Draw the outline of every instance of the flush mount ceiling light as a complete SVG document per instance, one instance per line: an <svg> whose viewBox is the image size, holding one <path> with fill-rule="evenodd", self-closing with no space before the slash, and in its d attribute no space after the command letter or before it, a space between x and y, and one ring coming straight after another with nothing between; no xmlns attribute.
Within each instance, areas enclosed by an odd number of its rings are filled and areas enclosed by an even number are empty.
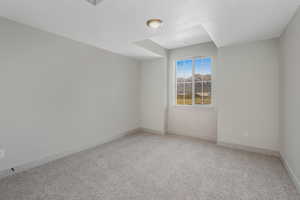
<svg viewBox="0 0 300 200"><path fill-rule="evenodd" d="M163 22L162 20L158 19L151 19L146 22L147 26L153 29L157 29L162 26Z"/></svg>
<svg viewBox="0 0 300 200"><path fill-rule="evenodd" d="M91 3L91 4L96 6L98 4L102 1L104 0L85 0L90 3Z"/></svg>

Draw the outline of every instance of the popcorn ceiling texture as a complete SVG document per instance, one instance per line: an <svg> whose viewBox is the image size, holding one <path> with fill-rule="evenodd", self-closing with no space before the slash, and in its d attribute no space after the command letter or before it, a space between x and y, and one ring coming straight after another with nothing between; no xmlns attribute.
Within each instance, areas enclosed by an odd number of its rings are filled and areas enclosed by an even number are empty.
<svg viewBox="0 0 300 200"><path fill-rule="evenodd" d="M146 134L137 134L124 137L107 144L60 159L39 167L0 180L0 200L110 200L214 200L299 200L300 197L278 158L220 147L212 143L180 136L162 136Z"/></svg>

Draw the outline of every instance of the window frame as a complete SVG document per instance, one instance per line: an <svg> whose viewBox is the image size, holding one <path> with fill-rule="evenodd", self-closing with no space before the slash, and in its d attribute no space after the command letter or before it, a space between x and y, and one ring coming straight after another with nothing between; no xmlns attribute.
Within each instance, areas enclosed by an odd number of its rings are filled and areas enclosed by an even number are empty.
<svg viewBox="0 0 300 200"><path fill-rule="evenodd" d="M175 107L190 108L196 107L201 108L203 107L210 108L214 107L214 97L215 99L214 92L214 60L213 56L196 56L192 57L185 57L174 60L174 65L173 63L174 69L174 76L173 74L174 80L174 92L175 90L173 104ZM206 58L210 58L211 60L211 103L209 104L195 104L195 60L198 59L203 59ZM191 105L187 104L177 104L177 63L178 61L182 61L185 60L192 60L193 64L192 71L192 103Z"/></svg>

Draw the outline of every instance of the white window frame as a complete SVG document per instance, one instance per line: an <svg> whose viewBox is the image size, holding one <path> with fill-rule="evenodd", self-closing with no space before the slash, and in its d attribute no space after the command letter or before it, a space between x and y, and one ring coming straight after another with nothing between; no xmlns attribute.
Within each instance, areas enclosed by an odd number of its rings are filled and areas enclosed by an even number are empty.
<svg viewBox="0 0 300 200"><path fill-rule="evenodd" d="M195 57L190 57L182 58L174 60L174 83L175 88L174 86L175 91L174 96L174 105L177 107L213 107L214 103L214 97L215 99L214 92L214 69L213 64L214 60L212 56L197 56ZM210 58L212 62L211 65L211 104L195 104L195 82L194 78L195 72L195 60L198 59L203 59L205 58ZM184 60L191 60L193 61L192 76L192 103L191 105L185 104L177 104L177 69L176 65L178 61L182 61Z"/></svg>

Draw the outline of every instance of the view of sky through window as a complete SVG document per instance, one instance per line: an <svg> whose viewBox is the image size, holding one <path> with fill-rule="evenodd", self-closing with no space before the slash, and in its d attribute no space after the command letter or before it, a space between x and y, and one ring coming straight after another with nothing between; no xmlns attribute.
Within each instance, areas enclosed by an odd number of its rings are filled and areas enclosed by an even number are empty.
<svg viewBox="0 0 300 200"><path fill-rule="evenodd" d="M177 61L177 69L176 67L177 78L187 78L192 76L193 60L184 60L180 61Z"/></svg>
<svg viewBox="0 0 300 200"><path fill-rule="evenodd" d="M195 59L195 72L196 74L200 74L204 75L211 74L211 58L205 58L201 59Z"/></svg>

